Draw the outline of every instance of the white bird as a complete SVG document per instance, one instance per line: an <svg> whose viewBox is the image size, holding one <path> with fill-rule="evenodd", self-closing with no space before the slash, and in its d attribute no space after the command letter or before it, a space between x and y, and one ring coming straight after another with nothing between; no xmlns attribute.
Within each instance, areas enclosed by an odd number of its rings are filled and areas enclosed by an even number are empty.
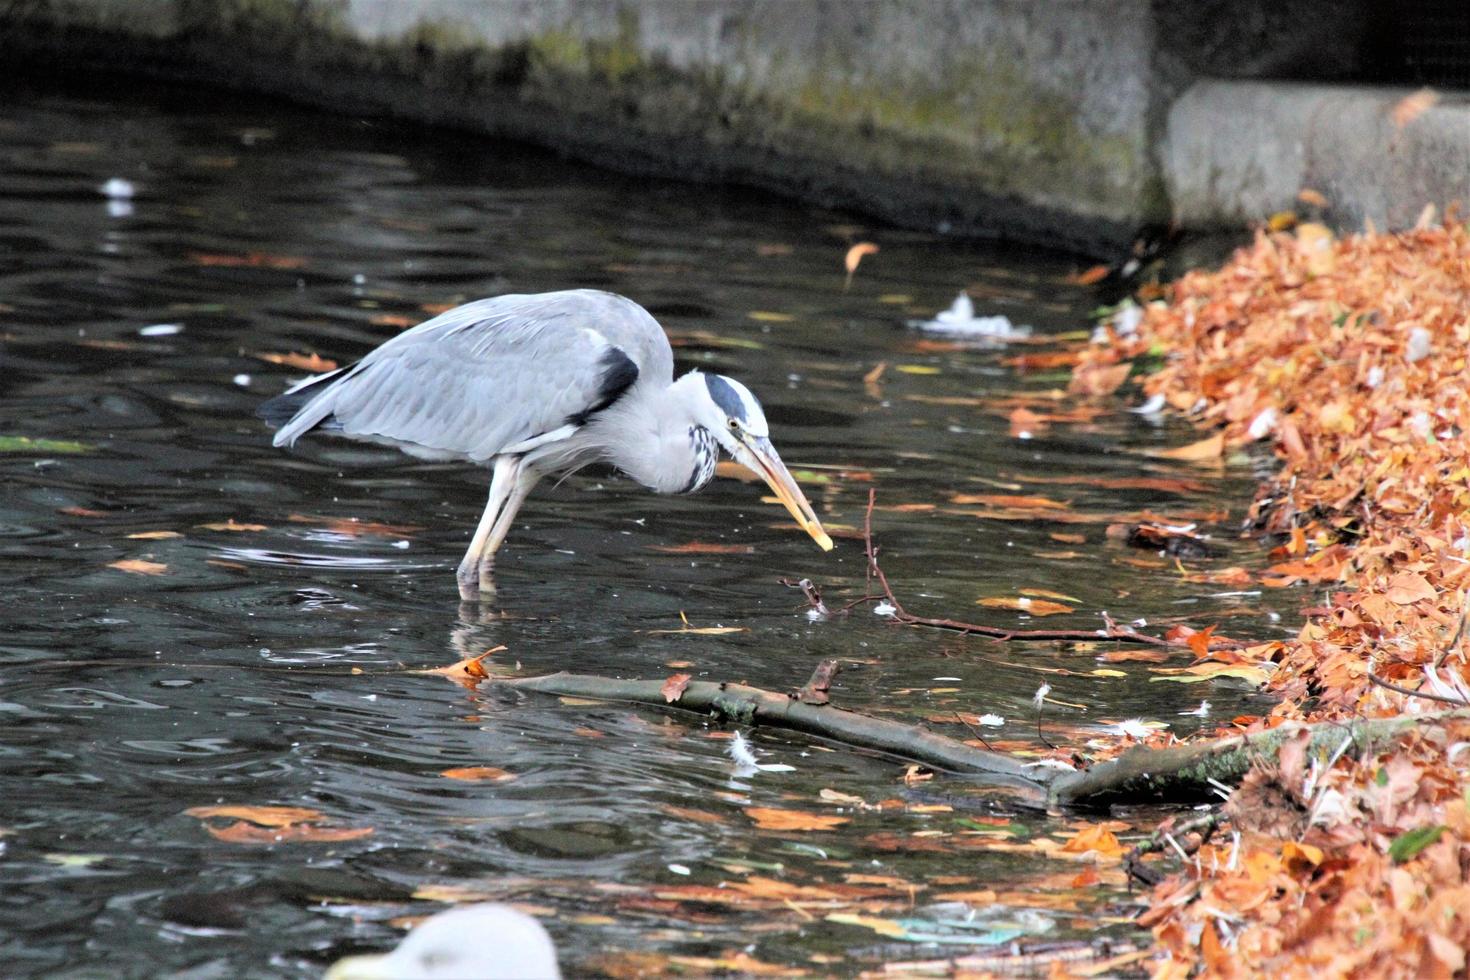
<svg viewBox="0 0 1470 980"><path fill-rule="evenodd" d="M287 447L313 429L387 445L424 459L465 461L489 466L493 473L487 506L456 574L462 599L493 591L492 562L527 494L543 476L606 462L659 493L692 493L713 477L720 449L761 476L802 527L826 551L833 543L770 441L766 419L754 394L732 378L692 371L674 381L672 348L657 321L633 300L598 290L574 290L540 294L507 295L460 305L387 341L354 364L305 380L259 407L258 414L277 429L273 444Z"/></svg>
<svg viewBox="0 0 1470 980"><path fill-rule="evenodd" d="M553 941L537 920L513 908L492 903L453 908L423 920L390 954L349 956L332 965L323 980L561 980Z"/></svg>

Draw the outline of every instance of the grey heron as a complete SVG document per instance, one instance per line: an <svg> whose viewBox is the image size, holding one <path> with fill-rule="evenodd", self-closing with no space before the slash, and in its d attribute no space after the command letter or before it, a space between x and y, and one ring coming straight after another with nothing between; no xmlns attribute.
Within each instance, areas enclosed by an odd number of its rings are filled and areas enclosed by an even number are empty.
<svg viewBox="0 0 1470 980"><path fill-rule="evenodd" d="M261 405L257 413L275 428L274 446L290 446L313 429L391 446L422 459L467 461L492 468L488 502L456 574L463 599L493 591L492 562L526 496L542 477L606 462L658 493L692 493L713 477L720 449L761 476L799 524L824 551L833 543L771 442L763 409L750 391L734 379L693 370L674 380L672 347L656 319L634 301L608 292L581 289L539 294L511 294L464 304L393 337L353 364L305 380Z"/></svg>

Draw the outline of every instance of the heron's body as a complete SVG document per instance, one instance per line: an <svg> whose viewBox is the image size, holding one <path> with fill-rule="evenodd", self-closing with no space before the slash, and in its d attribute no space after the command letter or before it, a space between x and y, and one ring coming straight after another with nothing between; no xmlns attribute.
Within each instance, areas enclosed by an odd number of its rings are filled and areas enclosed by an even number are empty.
<svg viewBox="0 0 1470 980"><path fill-rule="evenodd" d="M424 459L465 461L493 467L490 500L459 571L462 595L490 587L489 568L522 501L540 478L598 462L609 463L659 493L693 492L712 478L721 445L738 458L749 454L794 515L826 549L831 543L766 438L764 414L752 395L735 381L692 372L674 381L672 351L662 328L642 306L622 297L591 289L506 296L464 304L390 339L353 365L306 380L261 406L260 415L277 428L274 444L287 447L312 429L389 445Z"/></svg>

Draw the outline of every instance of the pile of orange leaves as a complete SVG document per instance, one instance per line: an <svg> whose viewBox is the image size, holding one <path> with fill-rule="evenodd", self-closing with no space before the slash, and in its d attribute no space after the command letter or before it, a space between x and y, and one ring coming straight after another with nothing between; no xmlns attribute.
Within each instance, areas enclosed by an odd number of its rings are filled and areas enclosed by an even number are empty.
<svg viewBox="0 0 1470 980"><path fill-rule="evenodd" d="M1143 387L1223 435L1224 449L1268 442L1281 471L1252 504L1251 521L1276 544L1271 584L1302 589L1309 616L1295 639L1285 644L1269 683L1281 704L1253 727L1271 727L1290 717L1318 722L1454 711L1470 692L1464 626L1470 566L1470 232L1451 219L1402 233L1337 236L1321 225L1301 225L1292 233L1261 233L1217 272L1191 272L1173 285L1166 300L1149 304L1136 332L1090 348L1078 368L1088 374L1162 348L1167 362ZM1158 976L1182 976L1202 966L1219 975L1456 975L1465 972L1470 938L1469 721L1426 722L1386 744L1313 756L1302 747L1255 771L1227 805L1234 831L1203 846L1157 887L1147 919L1166 958L1159 961Z"/></svg>

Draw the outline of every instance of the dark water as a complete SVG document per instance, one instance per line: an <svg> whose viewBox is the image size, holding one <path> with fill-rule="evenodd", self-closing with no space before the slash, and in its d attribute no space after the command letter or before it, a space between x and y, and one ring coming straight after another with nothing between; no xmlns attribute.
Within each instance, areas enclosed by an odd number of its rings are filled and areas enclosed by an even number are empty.
<svg viewBox="0 0 1470 980"><path fill-rule="evenodd" d="M1072 260L852 225L852 219L749 194L610 176L520 148L247 102L129 91L124 83L101 93L0 92L0 436L83 442L0 451L0 569L0 972L7 976L311 977L335 957L396 942L395 918L435 911L446 887L513 900L542 915L572 973L588 971L609 950L710 957L746 948L757 959L834 973L946 952L823 920L824 911L680 905L656 898L657 887L741 880L741 868L816 886L861 870L922 883L938 872L972 877L974 887L1014 888L1077 868L1026 854L884 850L880 835L957 830L966 812L863 811L837 831L794 833L754 829L742 804L832 813L821 788L876 800L941 796L983 814L1011 814L1032 833L1066 833L1067 819L1016 810L1005 797L953 778L905 788L902 764L798 737L759 733L756 749L797 771L739 777L709 727L691 716L463 690L440 677L411 674L505 643L504 665L659 678L675 670L789 690L824 656L851 660L834 691L839 703L916 718L959 710L1007 717L993 737L1014 750L1038 750L1029 700L1040 681L1088 710L1050 708L1054 739L1081 741L1075 726L1142 715L1191 732L1199 719L1178 715L1209 697L1217 717L1257 709L1237 683L1157 684L1144 663L1119 663L1127 678L1089 677L1098 653L991 643L893 626L867 611L814 623L780 577L812 577L834 605L863 592L861 544L848 536L824 556L751 486L720 480L699 497L659 498L613 476L580 476L535 495L501 555L496 616L459 606L452 572L484 501L485 473L321 438L278 452L251 410L305 372L253 356L302 350L350 361L435 306L505 292L595 285L637 298L686 341L680 360L741 376L765 401L777 444L793 468L818 467L808 491L829 526L858 528L870 486L884 508L875 515L887 573L914 611L1036 626L1014 612L973 605L978 598L1040 588L1076 597L1079 613L1048 618L1045 626L1095 627L1098 610L1263 637L1280 633L1254 596L1183 580L1172 564L1104 540L1104 525L987 520L948 503L955 493L1043 494L1088 514L1233 510L1213 531L1226 564L1263 562L1255 544L1233 540L1251 474L1152 462L1136 451L1195 439L1188 427L1140 420L1116 400L1090 424L1058 424L1029 442L1009 438L1004 398L1065 386L1064 374L1019 376L1002 362L1012 351L926 349L900 322L971 287L981 308L1051 332L1085 329L1092 296L1063 282ZM373 829L358 840L253 844L216 840L187 809L217 804L309 806L321 827ZM1010 907L1048 941L1112 930L1127 895L1115 883L1082 891L1068 913ZM1208 485L1192 494L1024 482L1031 477L1182 476ZM881 242L844 292L840 259L851 240ZM667 554L654 549L694 541L750 545L754 554ZM464 765L501 767L513 782L462 782L439 774ZM665 634L685 612L692 624L745 627L723 636ZM111 201L98 190L111 177L133 182L133 198ZM132 559L166 566L148 575L111 567ZM880 361L890 365L877 387L862 379ZM210 530L226 520L261 530Z"/></svg>

